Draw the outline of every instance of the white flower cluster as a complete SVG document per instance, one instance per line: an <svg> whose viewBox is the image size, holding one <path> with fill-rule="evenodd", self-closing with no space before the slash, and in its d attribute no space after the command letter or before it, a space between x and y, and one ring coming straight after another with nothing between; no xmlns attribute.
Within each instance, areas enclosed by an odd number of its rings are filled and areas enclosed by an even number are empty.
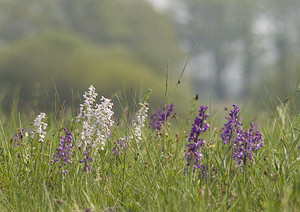
<svg viewBox="0 0 300 212"><path fill-rule="evenodd" d="M107 139L110 134L110 128L113 124L114 123L111 119L114 113L112 109L113 104L110 99L105 98L102 96L101 100L101 104L96 104L94 112L95 118L95 125L97 136L94 144L93 147L100 145L102 150L104 149L106 139Z"/></svg>
<svg viewBox="0 0 300 212"><path fill-rule="evenodd" d="M141 108L140 108L136 114L136 117L133 123L134 131L134 135L136 136L137 142L140 142L142 139L142 131L141 131L144 126L145 126L144 123L146 119L148 110L148 103L146 102L139 104Z"/></svg>
<svg viewBox="0 0 300 212"><path fill-rule="evenodd" d="M103 150L106 143L106 141L110 134L110 129L113 124L113 120L111 120L114 113L112 110L113 102L112 104L111 100L103 97L101 99L101 103L94 106L94 102L95 102L98 95L95 91L95 88L91 85L88 92L83 95L84 99L84 103L80 105L80 112L77 118L78 122L82 120L83 122L82 132L80 134L80 139L78 143L78 147L82 146L84 151L86 151L87 147L95 148L95 156L99 147Z"/></svg>
<svg viewBox="0 0 300 212"><path fill-rule="evenodd" d="M39 135L39 142L44 142L45 137L46 133L44 130L46 130L47 126L47 123L44 123L42 120L46 118L46 114L44 113L40 113L35 120L33 124L33 125L35 128L32 132L32 139L36 133L37 134Z"/></svg>
<svg viewBox="0 0 300 212"><path fill-rule="evenodd" d="M77 122L78 122L85 116L88 122L90 122L90 120L93 116L93 109L92 107L98 95L95 90L95 89L91 84L88 91L84 93L83 98L84 96L84 103L82 104L80 104L80 111L77 117Z"/></svg>

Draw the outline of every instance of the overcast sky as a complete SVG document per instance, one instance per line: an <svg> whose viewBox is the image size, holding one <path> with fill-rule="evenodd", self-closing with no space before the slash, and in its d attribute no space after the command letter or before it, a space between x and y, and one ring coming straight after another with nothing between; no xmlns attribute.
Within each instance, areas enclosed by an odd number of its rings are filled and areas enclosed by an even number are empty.
<svg viewBox="0 0 300 212"><path fill-rule="evenodd" d="M170 2L170 0L145 0L153 4L155 8L159 10L163 10L167 8Z"/></svg>

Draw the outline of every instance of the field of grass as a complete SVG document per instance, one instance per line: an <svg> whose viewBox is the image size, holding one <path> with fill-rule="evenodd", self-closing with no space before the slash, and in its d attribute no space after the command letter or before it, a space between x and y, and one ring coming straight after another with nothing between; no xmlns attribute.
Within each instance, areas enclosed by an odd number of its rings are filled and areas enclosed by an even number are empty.
<svg viewBox="0 0 300 212"><path fill-rule="evenodd" d="M229 123L230 119L223 118L234 111L233 107L223 110L202 109L203 114L198 114L200 107L196 105L196 112L187 117L176 114L176 105L173 111L168 107L157 112L157 117L148 114L147 96L131 110L124 108L124 114L120 119L114 118L113 108L108 99L97 98L95 102L100 105L94 106L94 91L90 89L86 94L81 110L74 115L67 110L63 110L39 116L31 116L14 111L9 115L0 114L0 211L300 211L300 116L290 107L289 102L276 104L271 112L256 114L257 120L243 107L238 114L243 123L240 135L234 124L228 144L224 142L225 123ZM262 141L259 132L263 135L263 145L259 148L253 148L243 155L243 163L239 165L234 157L238 138L243 133L242 141L254 144ZM258 131L249 136L252 120ZM137 111L131 115L125 111Z"/></svg>

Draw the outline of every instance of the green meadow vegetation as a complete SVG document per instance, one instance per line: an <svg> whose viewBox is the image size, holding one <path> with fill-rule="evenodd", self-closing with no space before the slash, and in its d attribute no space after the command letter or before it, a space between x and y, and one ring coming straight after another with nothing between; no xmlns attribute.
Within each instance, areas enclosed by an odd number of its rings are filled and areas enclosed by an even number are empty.
<svg viewBox="0 0 300 212"><path fill-rule="evenodd" d="M300 182L299 177L300 145L300 114L296 112L292 101L273 103L273 110L265 112L253 111L247 107L242 107L239 112L230 106L226 109L212 109L212 102L206 110L203 105L200 112L199 103L195 100L186 110L186 116L176 111L176 105L169 105L164 108L157 109L148 104L149 93L139 99L140 104L136 103L128 110L128 105L120 103L123 112L120 117L115 117L114 106L109 99L101 98L91 86L83 96L79 111L72 111L67 108L45 114L37 112L34 116L13 110L10 115L1 113L0 120L0 211L7 211L300 211ZM241 135L248 144L262 141L262 147L252 149L254 154L252 159L245 155L242 166L234 160L236 141ZM229 143L225 144L223 137L227 131L224 125L234 110L244 125L234 125ZM251 122L259 131L251 135ZM239 126L244 128L243 135L238 133ZM259 132L263 135L261 140ZM233 123L239 123L233 119Z"/></svg>
<svg viewBox="0 0 300 212"><path fill-rule="evenodd" d="M146 211L300 211L300 142L299 25L299 6L292 0L228 1L173 0L164 11L156 11L147 0L56 0L50 1L28 0L0 1L0 211ZM186 69L190 77L182 76ZM237 99L238 103L227 99Z"/></svg>

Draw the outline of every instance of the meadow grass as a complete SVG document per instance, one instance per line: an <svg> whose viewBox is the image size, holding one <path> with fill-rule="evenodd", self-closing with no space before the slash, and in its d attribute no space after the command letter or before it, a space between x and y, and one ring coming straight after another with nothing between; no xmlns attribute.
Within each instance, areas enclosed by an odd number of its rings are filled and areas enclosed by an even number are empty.
<svg viewBox="0 0 300 212"><path fill-rule="evenodd" d="M15 133L21 132L23 127L27 131L34 129L33 122L35 117L22 114L15 110L9 115L0 113L0 211L299 211L300 205L300 181L299 176L300 148L300 115L291 111L288 103L280 103L274 106L274 110L258 118L254 123L260 123L260 130L263 134L264 140L264 146L255 152L254 160L250 163L246 163L242 169L233 161L233 151L223 141L221 137L223 125L226 121L223 116L228 115L228 111L213 111L209 108L210 116L207 122L211 125L207 132L200 135L207 142L201 149L203 155L202 162L218 168L217 173L209 169L207 176L199 175L199 171L187 171L186 153L189 135L191 130L192 122L195 118L191 112L188 118L182 117L178 119L174 116L164 124L160 130L153 130L150 125L150 114L141 128L142 138L139 143L131 120L136 118L134 114L125 114L110 127L110 134L106 139L104 150L99 150L96 156L92 155L93 159L91 171L83 172L84 164L79 162L83 157L83 147L77 147L81 137L82 123L77 121L73 113L63 109L47 114L45 121L47 123L46 136L43 142L39 142L39 135L32 136L23 132L21 137L14 137ZM71 150L71 162L59 167L60 162L54 162L54 156L61 140L61 136L65 136L64 128L68 129L72 135L73 146ZM245 129L249 127L254 117L243 109L239 114L243 119ZM120 138L127 144L124 148L117 145ZM67 168L68 172L63 175L63 168ZM138 110L138 106L133 109ZM195 110L199 110L196 105Z"/></svg>

